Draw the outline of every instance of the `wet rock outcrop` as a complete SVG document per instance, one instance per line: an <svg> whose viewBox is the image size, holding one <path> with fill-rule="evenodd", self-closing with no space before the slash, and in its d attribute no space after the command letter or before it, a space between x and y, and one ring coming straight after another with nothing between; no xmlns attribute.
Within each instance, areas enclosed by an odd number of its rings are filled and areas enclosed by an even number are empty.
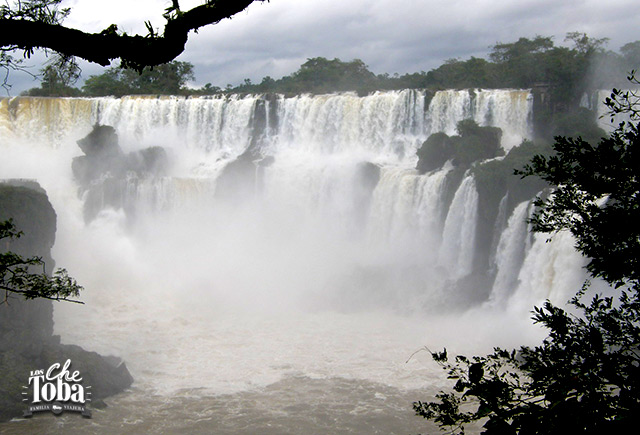
<svg viewBox="0 0 640 435"><path fill-rule="evenodd" d="M104 357L94 352L87 351L78 346L60 344L60 336L53 336L53 301L40 299L26 301L16 295L0 305L0 422L21 416L25 406L22 399L23 386L27 386L31 370L46 369L56 362L62 364L69 358L72 362L72 368L82 373L83 385L92 387L94 404L108 396L121 392L130 386L133 380L124 363L114 357ZM24 233L22 237L12 240L0 240L0 252L12 251L26 257L39 256L44 260L47 273L51 273L55 264L50 251L55 241L56 215L43 189L36 182L19 180L0 181L0 222L11 218L18 229Z"/></svg>
<svg viewBox="0 0 640 435"><path fill-rule="evenodd" d="M114 128L107 125L95 125L92 131L85 137L77 141L78 145L85 155L74 158L72 164L73 175L81 190L81 194L85 195L84 216L86 222L92 221L103 208L124 209L128 216L135 216L135 210L132 205L127 203L127 191L134 191L140 183L147 179L166 175L169 170L169 160L166 152L163 147L156 146L125 154L118 143L118 137Z"/></svg>

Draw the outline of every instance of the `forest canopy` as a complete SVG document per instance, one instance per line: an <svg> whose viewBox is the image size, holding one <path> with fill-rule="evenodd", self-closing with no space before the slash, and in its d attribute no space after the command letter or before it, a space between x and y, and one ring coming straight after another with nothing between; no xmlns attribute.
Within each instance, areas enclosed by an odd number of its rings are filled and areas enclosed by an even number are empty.
<svg viewBox="0 0 640 435"><path fill-rule="evenodd" d="M140 78L135 78L133 72L119 66L110 67L104 73L87 78L82 89L71 88L70 75L64 63L52 62L42 70L42 86L28 91L26 95L94 96L134 94L212 95L218 93L281 93L290 95L304 93L325 93L351 91L364 95L377 90L419 89L506 88L524 88L545 87L560 111L567 107L576 107L584 94L594 90L625 86L625 78L630 70L640 68L640 40L622 45L619 53L605 49L606 39L594 39L583 33L568 33L565 42L567 46L555 44L552 37L520 38L514 42L498 43L491 47L487 59L472 57L466 60L450 59L435 69L402 75L374 74L360 58L346 61L321 57L309 58L293 73L278 79L266 76L257 84L246 78L241 85L228 85L224 88L208 83L200 89L186 86L195 80L193 64L173 61L153 68L142 68ZM60 79L51 81L57 75Z"/></svg>
<svg viewBox="0 0 640 435"><path fill-rule="evenodd" d="M366 93L376 90L391 90L412 88L433 89L492 88L530 88L540 85L548 86L555 99L566 104L575 104L586 91L627 85L625 79L630 70L640 68L640 41L631 42L623 46L618 53L604 49L608 39L594 39L583 33L572 32L567 34L564 42L569 46L556 46L552 37L537 36L531 39L523 37L514 42L498 43L491 47L487 59L472 57L466 60L450 59L431 71L391 76L387 73L376 75L369 70L362 60L357 59L347 62L336 59L315 58L309 59L294 73L277 80L267 76L257 85L246 79L242 85L228 89L233 92L321 93L346 90Z"/></svg>

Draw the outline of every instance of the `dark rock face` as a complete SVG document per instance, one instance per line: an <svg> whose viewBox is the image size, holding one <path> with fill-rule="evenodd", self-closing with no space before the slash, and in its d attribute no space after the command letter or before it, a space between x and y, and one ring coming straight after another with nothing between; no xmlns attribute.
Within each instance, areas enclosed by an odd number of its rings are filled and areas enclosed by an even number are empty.
<svg viewBox="0 0 640 435"><path fill-rule="evenodd" d="M122 151L118 143L117 135L113 127L105 125L96 125L90 134L76 142L87 157L104 157L111 156L118 157L122 155Z"/></svg>
<svg viewBox="0 0 640 435"><path fill-rule="evenodd" d="M379 166L370 162L364 161L357 164L356 169L357 173L356 182L360 189L356 191L356 195L354 199L354 210L357 214L357 218L364 226L369 211L374 191L380 179L380 174L381 170Z"/></svg>
<svg viewBox="0 0 640 435"><path fill-rule="evenodd" d="M274 157L263 153L263 148L268 139L269 134L276 130L278 121L278 96L274 94L267 94L256 102L250 123L251 132L251 139L246 150L240 155L225 166L217 180L215 195L219 198L232 203L253 195L263 189L264 169L274 164Z"/></svg>
<svg viewBox="0 0 640 435"><path fill-rule="evenodd" d="M257 172L258 165L254 158L260 158L260 156L254 156L250 151L246 151L236 159L231 161L225 166L217 180L215 195L226 201L241 201L241 199L249 197L255 193Z"/></svg>
<svg viewBox="0 0 640 435"><path fill-rule="evenodd" d="M126 160L118 143L118 138L113 127L101 125L96 125L90 134L84 138L77 141L78 147L84 152L85 156L75 157L72 163L72 168L74 176L82 185L87 185L92 181L99 178L105 174L109 173L113 176L123 176L126 172Z"/></svg>
<svg viewBox="0 0 640 435"><path fill-rule="evenodd" d="M440 169L444 165L446 161L452 158L454 154L454 148L450 137L444 133L440 132L430 135L429 137L417 151L418 159L417 167L416 168L421 175L436 169Z"/></svg>
<svg viewBox="0 0 640 435"><path fill-rule="evenodd" d="M116 209L124 208L128 214L133 215L135 210L127 210L127 203L126 199L127 183L135 183L139 180L151 177L160 177L166 175L169 169L169 159L164 148L156 146L125 154L121 150L116 132L113 127L105 125L96 125L90 134L76 142L85 155L74 158L72 164L72 169L74 177L86 195L84 209L85 221L90 222L104 208L108 207Z"/></svg>
<svg viewBox="0 0 640 435"><path fill-rule="evenodd" d="M86 186L92 182L106 176L112 178L123 178L128 174L140 177L152 175L164 175L168 168L168 156L162 147L151 147L127 154L123 153L118 143L118 137L113 127L104 125L96 125L90 134L76 142L85 155L73 159L72 168L74 176L81 185Z"/></svg>
<svg viewBox="0 0 640 435"><path fill-rule="evenodd" d="M504 154L500 145L502 134L501 129L494 127L482 127L472 120L462 120L457 125L458 135L450 137L441 132L432 134L417 151L418 161L416 169L422 174L442 167L446 161L451 160L454 167L468 168L475 162L496 157Z"/></svg>
<svg viewBox="0 0 640 435"><path fill-rule="evenodd" d="M127 155L128 165L128 171L133 171L137 176L158 175L163 175L167 173L169 165L168 157L166 151L161 146L154 146L130 153Z"/></svg>
<svg viewBox="0 0 640 435"><path fill-rule="evenodd" d="M53 271L54 265L50 252L55 240L56 224L56 215L44 191L37 183L14 180L13 181L0 183L0 222L11 218L18 229L24 233L20 238L10 241L6 239L0 240L0 252L11 251L26 257L39 256L44 260L48 274ZM39 300L25 301L20 297L10 298L9 304L0 305L0 353L29 342L43 343L50 338L53 332L53 307L51 301Z"/></svg>
<svg viewBox="0 0 640 435"><path fill-rule="evenodd" d="M30 370L46 369L54 363L62 363L71 358L73 370L79 370L83 378L83 385L92 386L93 398L98 400L120 392L129 387L133 380L124 364L72 345L61 345L57 336L53 336L53 302L48 300L34 300L26 301L17 296L0 306L0 422L20 416L25 408L21 394L28 381ZM3 239L0 243L0 251L13 251L26 257L39 256L45 261L47 272L52 273L54 264L50 251L55 241L56 215L44 191L37 183L19 180L0 182L0 221L12 218L18 229L25 233L21 238L10 241Z"/></svg>
<svg viewBox="0 0 640 435"><path fill-rule="evenodd" d="M95 352L87 351L77 345L64 345L58 344L44 346L41 353L36 356L34 361L28 361L32 365L37 361L36 367L47 368L57 362L62 364L69 358L72 362L72 369L79 371L83 379L83 386L92 386L92 399L102 399L120 393L134 382L124 362L117 358L109 357L104 357Z"/></svg>

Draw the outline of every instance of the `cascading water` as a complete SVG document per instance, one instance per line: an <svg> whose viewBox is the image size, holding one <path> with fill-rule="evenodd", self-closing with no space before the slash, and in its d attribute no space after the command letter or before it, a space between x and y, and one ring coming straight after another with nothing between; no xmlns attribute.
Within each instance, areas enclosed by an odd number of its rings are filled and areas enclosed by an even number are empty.
<svg viewBox="0 0 640 435"><path fill-rule="evenodd" d="M429 133L443 132L450 136L456 134L456 124L463 119L472 119L482 126L492 126L501 128L503 132L502 144L505 151L521 143L522 139L531 137L531 121L530 117L534 100L530 92L518 90L489 90L479 89L474 91L464 90L450 90L437 92L431 101L428 109L427 122Z"/></svg>
<svg viewBox="0 0 640 435"><path fill-rule="evenodd" d="M448 269L448 275L454 279L459 279L471 273L473 266L473 259L477 217L478 197L473 177L467 175L461 184L454 197L445 223L439 261L441 266Z"/></svg>
<svg viewBox="0 0 640 435"><path fill-rule="evenodd" d="M424 137L424 114L425 94L417 91L394 92L378 93L362 98L352 94L343 94L320 96L306 95L280 100L278 106L278 141L274 144L278 152L287 148L299 151L330 153L334 154L343 153L355 154L359 152L377 159L395 160L405 158L414 158L416 148Z"/></svg>
<svg viewBox="0 0 640 435"><path fill-rule="evenodd" d="M524 91L516 91L506 92L498 90L479 90L476 95L474 107L474 119L480 126L493 126L501 128L503 132L502 144L506 151L520 144L523 138L527 138L531 136L531 121L530 116L523 116L523 113L531 114L531 109L533 102L530 92Z"/></svg>
<svg viewBox="0 0 640 435"><path fill-rule="evenodd" d="M460 314L459 303L468 295L452 290L457 282L479 274L476 248L479 199L473 176L456 179L452 165L421 175L415 170L417 149L432 132L455 134L456 122L468 118L503 129L502 146L507 150L529 135L532 106L529 92L509 90L440 91L431 96L422 91L406 90L368 95L237 96L204 98L140 97L81 99L44 99L20 98L0 100L0 177L35 179L46 189L58 214L58 235L53 257L85 286L83 307L56 305L56 329L64 341L125 359L136 380L132 391L112 400L93 428L98 432L118 430L206 433L347 433L400 433L424 431L425 423L411 415L410 403L447 384L427 354L406 358L424 344L469 352L522 344L522 335L497 336L481 310L516 310L523 329L528 323L521 315L532 308L515 303L555 295L572 279L558 262L572 243L564 240L552 246L536 240L528 251L524 249L526 204L516 207L496 245L496 277L490 307L478 305L474 315ZM170 164L166 174L157 176L129 172L120 178L108 172L80 189L71 172L71 160L81 154L75 143L97 123L113 126L125 153L159 145L166 150ZM83 432L82 420L58 419L68 432ZM41 419L43 433L54 422ZM23 428L19 422L7 425L9 431Z"/></svg>
<svg viewBox="0 0 640 435"><path fill-rule="evenodd" d="M527 223L527 219L529 215L530 203L526 201L519 204L514 210L508 221L507 226L500 237L495 258L497 272L490 299L490 303L497 304L506 302L513 291L517 286L517 275L526 254L527 246L526 240L529 236L529 231Z"/></svg>

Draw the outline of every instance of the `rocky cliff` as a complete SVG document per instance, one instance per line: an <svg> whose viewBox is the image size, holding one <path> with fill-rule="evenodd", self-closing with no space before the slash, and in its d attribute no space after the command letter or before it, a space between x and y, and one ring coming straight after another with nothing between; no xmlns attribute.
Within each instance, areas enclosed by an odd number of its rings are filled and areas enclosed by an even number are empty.
<svg viewBox="0 0 640 435"><path fill-rule="evenodd" d="M18 295L10 296L0 307L0 422L20 416L26 407L22 401L22 386L27 386L30 370L45 369L57 362L61 364L71 358L73 370L79 370L83 377L83 384L92 387L94 404L103 398L120 392L130 386L133 380L124 363L115 358L101 356L94 352L88 352L77 346L60 344L60 338L53 335L53 302L48 300L24 300ZM38 256L44 260L48 274L52 272L54 263L50 252L55 240L56 216L44 190L35 182L19 180L0 181L0 222L11 218L18 229L24 233L19 239L0 241L0 251L11 251L27 257Z"/></svg>

